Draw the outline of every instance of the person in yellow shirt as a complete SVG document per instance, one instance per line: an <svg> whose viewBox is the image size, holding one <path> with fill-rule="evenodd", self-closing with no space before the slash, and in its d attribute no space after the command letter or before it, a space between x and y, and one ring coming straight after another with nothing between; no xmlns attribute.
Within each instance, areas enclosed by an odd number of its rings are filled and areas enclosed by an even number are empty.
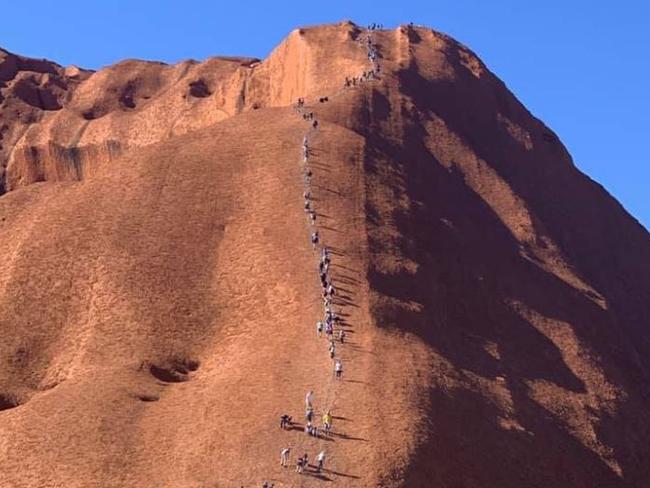
<svg viewBox="0 0 650 488"><path fill-rule="evenodd" d="M323 423L324 429L326 434L329 434L331 429L333 418L330 412L328 410L323 416Z"/></svg>

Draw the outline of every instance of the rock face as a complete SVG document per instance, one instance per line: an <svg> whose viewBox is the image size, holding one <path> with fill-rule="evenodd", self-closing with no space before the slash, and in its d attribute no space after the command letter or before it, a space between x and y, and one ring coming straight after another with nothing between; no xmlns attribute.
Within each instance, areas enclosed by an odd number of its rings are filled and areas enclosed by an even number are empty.
<svg viewBox="0 0 650 488"><path fill-rule="evenodd" d="M597 184L578 171L556 135L526 109L468 48L431 29L409 26L370 32L348 23L295 30L266 60L219 58L176 65L129 60L96 72L0 53L0 160L3 170L0 203L0 361L0 486L30 487L187 487L260 486L265 479L279 486L318 486L327 479L345 487L645 487L650 479L650 241L648 232ZM319 125L309 133L309 163L319 234L332 251L331 275L338 290L334 302L349 340L336 349L344 365L344 380L334 380L326 341L313 330L324 312L304 204L302 140L311 125L291 105L302 96ZM303 434L304 394L313 389L317 421L328 407L334 415L334 435L322 440ZM328 456L323 473L294 474L293 461L306 451L312 460L323 448ZM369 70L367 38L378 52L379 77L344 87L344 80ZM280 449L293 447L290 469L278 466ZM294 431L277 428L280 414L294 415Z"/></svg>

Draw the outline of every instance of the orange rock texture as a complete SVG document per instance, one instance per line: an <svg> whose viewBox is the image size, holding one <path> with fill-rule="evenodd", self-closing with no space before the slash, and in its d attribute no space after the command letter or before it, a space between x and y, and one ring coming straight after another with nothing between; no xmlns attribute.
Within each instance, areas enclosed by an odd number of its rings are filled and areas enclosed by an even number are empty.
<svg viewBox="0 0 650 488"><path fill-rule="evenodd" d="M563 487L648 487L650 473L650 235L601 187L579 171L556 135L529 112L467 47L429 28L409 26L370 31L346 21L339 24L296 29L264 60L222 57L171 64L130 60L93 72L0 51L0 461L1 487L261 487L265 481L281 488L314 486L482 488ZM318 260L323 243L330 250L336 357L343 363L343 378L335 378L327 338L317 336L316 322L325 320ZM328 409L334 417L331 434L305 434L305 394L312 389L316 425ZM295 472L296 459L307 452L311 465L301 474ZM280 451L290 446L289 467L280 467ZM292 415L293 425L280 430L279 416ZM307 191L316 222L303 210ZM325 452L324 470L315 469L317 453ZM317 230L321 241L313 247L309 234Z"/></svg>

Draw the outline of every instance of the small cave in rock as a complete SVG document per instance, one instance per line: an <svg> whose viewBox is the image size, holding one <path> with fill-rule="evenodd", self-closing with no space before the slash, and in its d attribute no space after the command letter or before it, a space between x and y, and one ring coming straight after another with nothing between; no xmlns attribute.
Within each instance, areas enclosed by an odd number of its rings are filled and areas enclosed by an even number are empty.
<svg viewBox="0 0 650 488"><path fill-rule="evenodd" d="M194 97L200 98L204 98L209 96L212 94L204 80L200 79L189 83L190 91L190 95Z"/></svg>
<svg viewBox="0 0 650 488"><path fill-rule="evenodd" d="M122 95L121 99L120 97L120 102L124 107L132 109L136 107L135 101L131 95Z"/></svg>
<svg viewBox="0 0 650 488"><path fill-rule="evenodd" d="M135 98L136 90L136 86L134 82L128 82L122 91L119 100L120 104L125 108L132 109L136 108Z"/></svg>
<svg viewBox="0 0 650 488"><path fill-rule="evenodd" d="M161 381L167 383L176 383L188 381L190 373L196 371L199 367L199 361L184 358L182 359L173 359L162 364L152 364L149 366L149 370L152 376Z"/></svg>
<svg viewBox="0 0 650 488"><path fill-rule="evenodd" d="M16 398L10 395L4 394L0 394L0 411L2 411L14 408L20 405L20 404Z"/></svg>
<svg viewBox="0 0 650 488"><path fill-rule="evenodd" d="M137 398L142 401L145 402L154 402L159 400L159 397L155 395L139 394L141 395L137 395Z"/></svg>
<svg viewBox="0 0 650 488"><path fill-rule="evenodd" d="M95 108L90 108L90 109L83 111L81 115L86 120L92 120L96 119L100 117L99 111Z"/></svg>

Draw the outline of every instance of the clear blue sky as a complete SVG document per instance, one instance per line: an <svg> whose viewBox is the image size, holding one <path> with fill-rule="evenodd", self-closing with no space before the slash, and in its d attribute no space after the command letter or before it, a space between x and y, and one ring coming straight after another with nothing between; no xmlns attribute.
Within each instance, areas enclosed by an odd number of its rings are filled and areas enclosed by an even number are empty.
<svg viewBox="0 0 650 488"><path fill-rule="evenodd" d="M186 58L200 59L217 54L263 57L295 26L351 19L358 23L381 22L388 27L411 21L448 33L474 50L535 115L555 130L571 152L578 167L605 186L646 228L650 228L650 162L647 145L650 140L650 2L642 0L555 0L533 1L511 0L422 0L270 1L92 0L34 1L0 0L0 46L17 53L95 69L127 57L175 62Z"/></svg>

